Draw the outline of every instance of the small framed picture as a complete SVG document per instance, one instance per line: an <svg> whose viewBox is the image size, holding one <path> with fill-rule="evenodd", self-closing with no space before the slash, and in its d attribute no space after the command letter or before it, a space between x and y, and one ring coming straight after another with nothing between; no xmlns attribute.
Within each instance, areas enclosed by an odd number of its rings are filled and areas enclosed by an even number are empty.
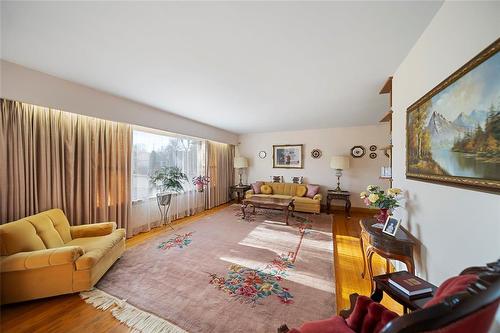
<svg viewBox="0 0 500 333"><path fill-rule="evenodd" d="M395 235L400 225L401 221L389 215L382 230L383 232L392 236L396 236Z"/></svg>

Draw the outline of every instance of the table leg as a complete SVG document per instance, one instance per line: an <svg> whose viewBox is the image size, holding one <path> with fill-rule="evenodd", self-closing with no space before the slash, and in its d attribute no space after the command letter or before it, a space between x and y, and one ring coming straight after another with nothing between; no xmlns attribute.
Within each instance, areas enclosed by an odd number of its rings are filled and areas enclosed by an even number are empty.
<svg viewBox="0 0 500 333"><path fill-rule="evenodd" d="M243 204L241 206L242 216L243 214L243 219L247 218L246 217L245 210L246 206L247 205Z"/></svg>
<svg viewBox="0 0 500 333"><path fill-rule="evenodd" d="M376 286L374 291L371 295L370 298L374 301L378 303L380 303L382 301L383 297L383 291Z"/></svg>
<svg viewBox="0 0 500 333"><path fill-rule="evenodd" d="M346 200L345 210L346 218L351 218L351 203L349 199Z"/></svg>
<svg viewBox="0 0 500 333"><path fill-rule="evenodd" d="M363 259L363 272L361 273L361 277L364 279L366 272L366 262L365 251L363 241L362 235L360 238L360 243L361 251Z"/></svg>
<svg viewBox="0 0 500 333"><path fill-rule="evenodd" d="M406 258L402 261L404 262L406 266L408 271L412 274L415 274L415 265L413 259L413 257L408 257L410 258Z"/></svg>
<svg viewBox="0 0 500 333"><path fill-rule="evenodd" d="M285 220L286 225L289 225L288 220L289 211L289 207L287 206L288 207L284 208Z"/></svg>
<svg viewBox="0 0 500 333"><path fill-rule="evenodd" d="M327 197L327 206L326 211L327 209L327 214L330 214L331 202L330 198Z"/></svg>
<svg viewBox="0 0 500 333"><path fill-rule="evenodd" d="M373 279L373 275L372 258L375 252L374 252L372 247L370 246L369 245L366 252L368 272L371 286L371 291L375 290L374 289Z"/></svg>
<svg viewBox="0 0 500 333"><path fill-rule="evenodd" d="M294 212L295 206L293 202L292 202L290 206L291 208L291 216L294 217Z"/></svg>

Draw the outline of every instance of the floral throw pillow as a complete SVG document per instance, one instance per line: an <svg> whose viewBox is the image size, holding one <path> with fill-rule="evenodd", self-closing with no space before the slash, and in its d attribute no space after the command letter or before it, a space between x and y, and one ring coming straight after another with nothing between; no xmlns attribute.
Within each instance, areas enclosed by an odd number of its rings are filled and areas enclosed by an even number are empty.
<svg viewBox="0 0 500 333"><path fill-rule="evenodd" d="M307 192L306 196L310 198L312 198L317 194L318 194L320 187L319 185L314 185L308 184L307 187Z"/></svg>
<svg viewBox="0 0 500 333"><path fill-rule="evenodd" d="M255 193L253 194L260 194L261 192L261 186L265 184L264 183L260 181L258 181L256 182L252 184L251 184L253 192Z"/></svg>

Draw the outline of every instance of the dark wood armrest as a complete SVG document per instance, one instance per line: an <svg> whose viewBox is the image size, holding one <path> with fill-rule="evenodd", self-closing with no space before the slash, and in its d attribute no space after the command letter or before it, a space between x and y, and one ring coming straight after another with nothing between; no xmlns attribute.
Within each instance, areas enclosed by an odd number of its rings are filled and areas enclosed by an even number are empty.
<svg viewBox="0 0 500 333"><path fill-rule="evenodd" d="M353 311L358 297L359 297L359 294L355 293L349 296L350 303L350 307L349 309L345 309L340 311L339 315L345 319L347 319Z"/></svg>

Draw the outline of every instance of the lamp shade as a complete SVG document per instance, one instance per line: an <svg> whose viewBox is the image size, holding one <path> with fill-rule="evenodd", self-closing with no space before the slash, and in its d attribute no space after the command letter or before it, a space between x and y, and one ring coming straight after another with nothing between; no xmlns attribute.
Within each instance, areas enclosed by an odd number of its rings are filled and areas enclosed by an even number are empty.
<svg viewBox="0 0 500 333"><path fill-rule="evenodd" d="M347 156L332 156L331 159L330 163L330 167L333 169L339 169L344 170L349 168L349 157Z"/></svg>
<svg viewBox="0 0 500 333"><path fill-rule="evenodd" d="M234 160L234 168L247 168L248 166L248 162L247 158L243 157L235 157Z"/></svg>

